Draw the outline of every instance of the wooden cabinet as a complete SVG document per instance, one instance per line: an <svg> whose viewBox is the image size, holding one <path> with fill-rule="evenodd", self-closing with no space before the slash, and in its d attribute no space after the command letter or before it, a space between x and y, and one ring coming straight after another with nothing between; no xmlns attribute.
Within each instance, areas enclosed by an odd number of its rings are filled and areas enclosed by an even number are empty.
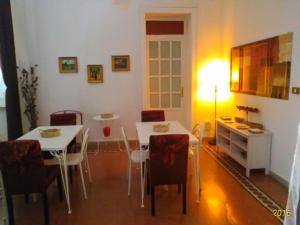
<svg viewBox="0 0 300 225"><path fill-rule="evenodd" d="M255 169L264 168L266 174L268 174L270 165L270 155L271 149L272 133L269 131L264 131L264 133L255 134L251 133L246 129L239 129L236 127L242 125L238 123L231 123L217 119L217 146L223 148L224 152L241 165L246 168L246 176L249 177L251 169Z"/></svg>

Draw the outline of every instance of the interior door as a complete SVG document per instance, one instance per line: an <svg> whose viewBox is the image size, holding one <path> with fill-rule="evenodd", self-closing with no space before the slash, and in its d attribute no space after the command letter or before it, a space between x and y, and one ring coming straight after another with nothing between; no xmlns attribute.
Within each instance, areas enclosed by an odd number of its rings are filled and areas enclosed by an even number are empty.
<svg viewBox="0 0 300 225"><path fill-rule="evenodd" d="M148 35L147 39L147 107L150 109L163 109L165 112L166 120L176 120L186 127L187 124L186 117L188 111L186 108L186 96L185 92L186 80L186 70L184 66L184 48L183 35Z"/></svg>

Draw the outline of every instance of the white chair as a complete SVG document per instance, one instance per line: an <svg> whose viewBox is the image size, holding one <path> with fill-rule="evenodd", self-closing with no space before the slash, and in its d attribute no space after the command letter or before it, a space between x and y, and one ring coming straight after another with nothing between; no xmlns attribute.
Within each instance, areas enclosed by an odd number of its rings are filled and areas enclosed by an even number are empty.
<svg viewBox="0 0 300 225"><path fill-rule="evenodd" d="M84 194L85 199L87 199L87 195L86 190L85 183L83 175L82 166L82 161L85 160L85 164L87 168L87 170L89 177L89 181L92 182L92 181L89 164L87 154L87 149L88 141L87 143L88 138L89 128L87 128L84 132L82 141L81 146L81 148L80 152L76 153L68 153L66 156L66 162L67 166L73 166L77 165L79 166L82 183ZM54 157L53 159L45 160L44 159L44 164L47 165L59 165L59 163L58 159Z"/></svg>
<svg viewBox="0 0 300 225"><path fill-rule="evenodd" d="M123 127L121 127L121 130L124 142L128 157L128 196L130 195L131 189L131 175L132 165L133 163L140 164L142 159L142 162L146 162L146 158L147 160L149 157L149 150L134 150L130 148L127 137L125 131ZM143 151L142 154L142 158L140 154L140 153L142 153L139 151ZM145 170L146 172L146 169Z"/></svg>
<svg viewBox="0 0 300 225"><path fill-rule="evenodd" d="M192 130L192 134L199 140L199 144L198 147L200 148L202 143L202 139L204 135L205 128L203 123L198 123L196 124L195 124ZM195 155L196 147L197 146L194 145L190 146L188 154L189 158L189 162L193 157L195 159ZM193 171L191 170L193 169L189 168L189 172ZM188 167L191 167L191 163L189 163L190 166ZM195 162L195 160L193 161Z"/></svg>

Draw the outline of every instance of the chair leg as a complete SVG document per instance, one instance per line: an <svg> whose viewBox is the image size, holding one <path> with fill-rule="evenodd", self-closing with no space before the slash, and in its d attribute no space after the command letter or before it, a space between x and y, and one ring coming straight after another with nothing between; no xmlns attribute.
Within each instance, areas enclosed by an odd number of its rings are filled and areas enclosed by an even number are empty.
<svg viewBox="0 0 300 225"><path fill-rule="evenodd" d="M86 165L89 178L89 181L92 182L92 178L90 168L87 154L86 153L85 161Z"/></svg>
<svg viewBox="0 0 300 225"><path fill-rule="evenodd" d="M62 201L63 199L63 195L62 184L62 180L61 175L60 173L57 177L57 184L58 188L59 200Z"/></svg>
<svg viewBox="0 0 300 225"><path fill-rule="evenodd" d="M150 182L149 171L147 171L146 176L147 180L146 183L147 181L146 187L146 191L148 196L150 193Z"/></svg>
<svg viewBox="0 0 300 225"><path fill-rule="evenodd" d="M49 225L49 214L48 203L48 199L47 192L43 192L42 195L43 202L44 214L44 219L45 225Z"/></svg>
<svg viewBox="0 0 300 225"><path fill-rule="evenodd" d="M25 203L28 205L29 203L29 194L24 194Z"/></svg>
<svg viewBox="0 0 300 225"><path fill-rule="evenodd" d="M181 192L181 184L178 184L178 194L182 193Z"/></svg>
<svg viewBox="0 0 300 225"><path fill-rule="evenodd" d="M183 202L183 214L186 214L186 183L184 183L182 184L183 188L183 195L182 193L183 200L182 198Z"/></svg>
<svg viewBox="0 0 300 225"><path fill-rule="evenodd" d="M6 193L6 197L7 205L8 215L9 225L13 225L15 224L14 221L14 216L13 201L12 196L10 194Z"/></svg>
<svg viewBox="0 0 300 225"><path fill-rule="evenodd" d="M80 162L79 166L81 177L82 183L84 194L84 198L87 199L87 195L86 190L85 183L83 175L82 166Z"/></svg>
<svg viewBox="0 0 300 225"><path fill-rule="evenodd" d="M69 173L70 183L73 184L73 179L72 170L72 166L68 166Z"/></svg>
<svg viewBox="0 0 300 225"><path fill-rule="evenodd" d="M128 196L130 196L131 192L131 171L132 173L131 168L131 161L129 161L128 170Z"/></svg>
<svg viewBox="0 0 300 225"><path fill-rule="evenodd" d="M151 185L151 208L152 216L155 216L155 186L153 185Z"/></svg>

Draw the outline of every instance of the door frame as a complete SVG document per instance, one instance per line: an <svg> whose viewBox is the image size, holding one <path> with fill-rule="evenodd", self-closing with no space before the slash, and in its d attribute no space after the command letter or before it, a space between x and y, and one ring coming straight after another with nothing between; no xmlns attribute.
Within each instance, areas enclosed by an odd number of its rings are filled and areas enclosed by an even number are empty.
<svg viewBox="0 0 300 225"><path fill-rule="evenodd" d="M140 62L141 70L140 87L139 92L142 97L142 101L140 106L140 110L147 108L147 91L146 93L148 83L146 74L147 70L146 63L147 42L146 35L146 25L145 21L147 20L146 16L150 14L157 15L161 15L160 17L163 19L167 18L163 15L173 15L183 20L184 20L185 26L184 28L186 33L185 38L186 53L185 61L191 63L187 63L186 72L187 72L186 81L186 90L184 94L188 95L186 103L186 109L187 111L185 120L187 124L187 129L191 129L195 114L192 108L193 103L195 102L197 85L195 81L197 80L197 59L196 61L197 53L197 8L195 7L170 8L166 7L141 7L140 10L140 37L140 45L141 49L140 54Z"/></svg>

